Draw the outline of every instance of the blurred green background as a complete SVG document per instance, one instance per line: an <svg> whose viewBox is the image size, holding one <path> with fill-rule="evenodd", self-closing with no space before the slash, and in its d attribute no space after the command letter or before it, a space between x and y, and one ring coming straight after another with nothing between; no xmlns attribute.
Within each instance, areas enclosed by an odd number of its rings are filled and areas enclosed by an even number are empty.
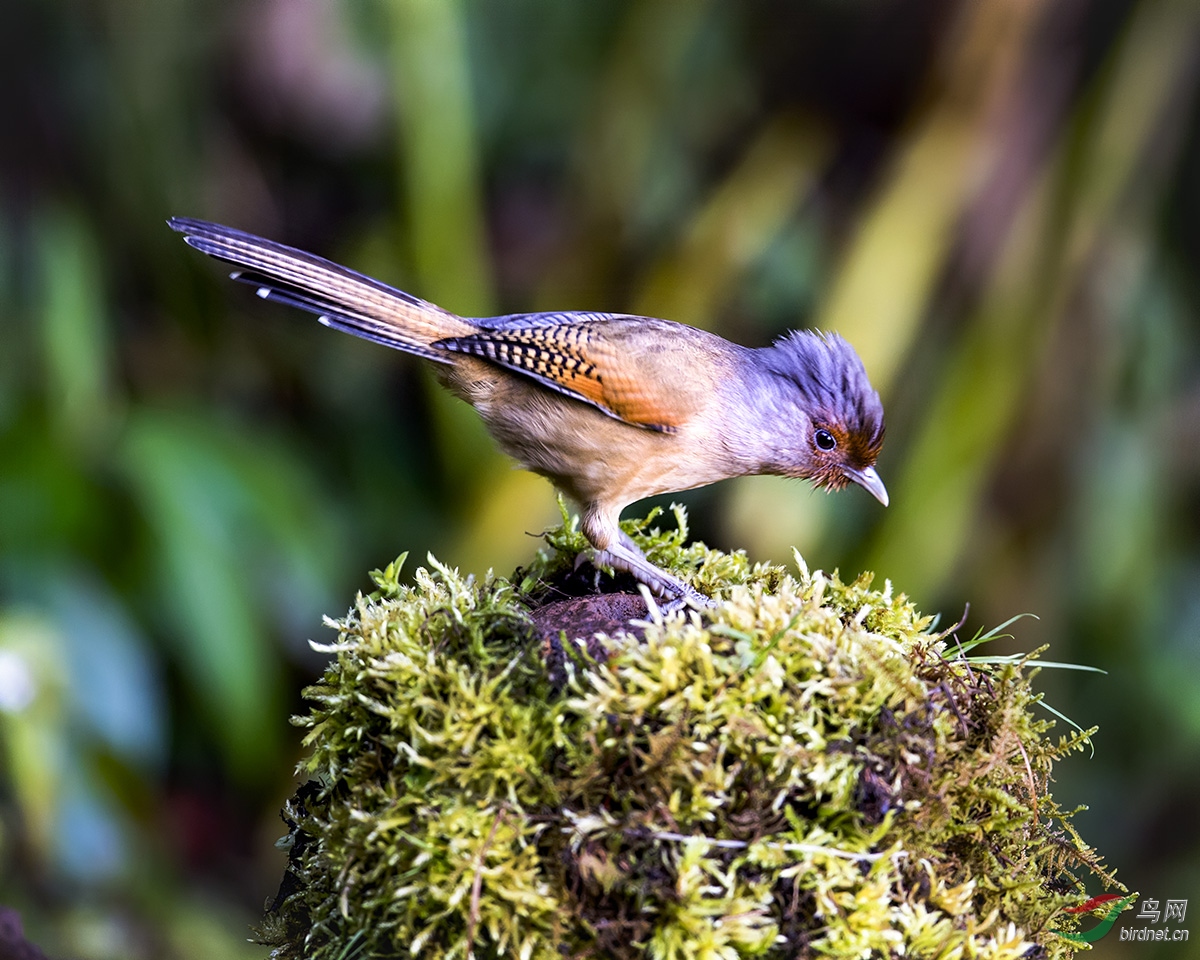
<svg viewBox="0 0 1200 960"><path fill-rule="evenodd" d="M1050 658L1101 666L1108 674L1042 674L1049 702L1084 726L1100 725L1095 754L1060 766L1056 795L1091 807L1076 823L1129 887L1159 900L1192 898L1194 945L1100 942L1096 957L1200 956L1200 5L1186 0L753 0L721 4L705 0L240 0L6 0L0 7L0 846L0 903L20 909L30 936L54 956L88 958L264 957L244 940L283 871L278 814L301 748L286 719L323 660L306 645L369 584L364 573L408 549L481 573L527 561L556 512L548 484L509 467L467 408L441 393L418 363L260 301L166 229L172 213L221 220L337 259L463 314L590 308L671 317L759 346L793 325L837 329L857 346L888 408L888 439L879 467L893 497L886 512L859 489L828 497L798 483L760 477L685 494L698 538L786 562L795 543L815 568L874 569L949 624L971 603L966 633L1028 611L1002 653L1051 643Z"/></svg>

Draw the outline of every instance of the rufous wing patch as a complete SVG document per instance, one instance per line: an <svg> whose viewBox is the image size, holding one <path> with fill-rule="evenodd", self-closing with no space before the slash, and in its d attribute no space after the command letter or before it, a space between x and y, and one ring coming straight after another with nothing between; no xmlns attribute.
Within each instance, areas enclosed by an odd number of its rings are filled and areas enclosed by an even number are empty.
<svg viewBox="0 0 1200 960"><path fill-rule="evenodd" d="M675 432L690 412L690 405L681 405L658 377L645 375L644 365L627 350L626 337L609 337L613 321L602 321L514 326L484 330L471 336L442 339L434 345L453 352L470 354L527 375L550 388L593 405L616 419L662 432Z"/></svg>

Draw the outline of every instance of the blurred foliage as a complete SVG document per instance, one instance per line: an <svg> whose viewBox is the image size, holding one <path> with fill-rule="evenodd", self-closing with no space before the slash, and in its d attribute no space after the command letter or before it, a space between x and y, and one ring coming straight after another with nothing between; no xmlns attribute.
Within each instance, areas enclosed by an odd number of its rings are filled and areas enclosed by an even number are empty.
<svg viewBox="0 0 1200 960"><path fill-rule="evenodd" d="M304 643L365 570L407 548L480 574L526 562L556 511L546 483L508 468L468 410L443 395L416 363L262 304L180 243L162 223L171 213L217 218L316 251L468 314L558 308L646 311L761 344L791 325L835 327L855 344L884 395L890 429L880 468L893 496L887 512L858 490L827 498L795 483L756 477L687 495L698 535L761 560L787 558L796 544L815 567L879 570L926 608L993 624L1027 610L1017 643L1110 672L1045 678L1052 700L1085 725L1100 724L1094 760L1062 764L1058 794L1095 803L1078 821L1132 888L1166 899L1200 894L1200 480L1200 101L1200 11L1191 0L744 2L481 0L159 0L9 0L0 6L0 82L7 94L0 163L0 894L52 953L82 957L262 956L241 943L283 860L269 849L298 748L285 718L321 662Z"/></svg>

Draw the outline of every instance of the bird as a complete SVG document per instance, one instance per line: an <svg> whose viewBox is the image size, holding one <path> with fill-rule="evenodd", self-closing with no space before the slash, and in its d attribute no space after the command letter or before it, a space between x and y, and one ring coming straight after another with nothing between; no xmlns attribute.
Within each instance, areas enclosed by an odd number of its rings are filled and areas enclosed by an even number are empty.
<svg viewBox="0 0 1200 960"><path fill-rule="evenodd" d="M618 524L622 509L643 498L686 490L739 476L765 474L804 479L830 491L857 483L886 507L889 497L875 466L886 432L881 401L853 347L838 334L794 329L764 347L746 347L685 323L648 317L585 311L522 313L482 318L466 318L322 257L221 224L177 216L166 221L194 249L237 267L230 277L253 286L260 298L313 313L323 325L431 361L440 382L477 411L498 446L525 468L544 477L581 507L581 530L593 548L590 558L596 567L628 572L668 606L711 607L711 600L683 580L653 564Z"/></svg>

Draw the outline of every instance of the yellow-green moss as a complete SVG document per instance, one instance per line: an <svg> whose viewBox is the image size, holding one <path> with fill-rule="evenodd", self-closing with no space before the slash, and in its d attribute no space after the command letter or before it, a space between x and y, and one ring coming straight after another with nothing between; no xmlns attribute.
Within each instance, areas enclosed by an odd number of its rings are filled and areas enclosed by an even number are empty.
<svg viewBox="0 0 1200 960"><path fill-rule="evenodd" d="M1036 713L1028 665L967 665L890 584L874 591L868 574L847 585L824 573L762 565L686 543L681 515L678 531L647 530L650 520L625 527L659 564L683 575L721 602L702 618L690 612L650 622L642 637L612 637L605 663L571 652L562 684L551 685L528 611L568 572L584 542L571 521L547 536L550 547L520 579L474 583L431 561L410 587L398 583L399 563L375 575L379 589L338 622L332 661L321 682L308 690L306 784L286 806L291 852L288 875L262 929L277 958L426 957L646 957L681 960L743 957L1066 957L1081 946L1048 932L1078 923L1060 910L1080 898L1079 870L1114 885L1047 792L1051 763L1080 746L1084 735L1051 738L1051 722Z"/></svg>

